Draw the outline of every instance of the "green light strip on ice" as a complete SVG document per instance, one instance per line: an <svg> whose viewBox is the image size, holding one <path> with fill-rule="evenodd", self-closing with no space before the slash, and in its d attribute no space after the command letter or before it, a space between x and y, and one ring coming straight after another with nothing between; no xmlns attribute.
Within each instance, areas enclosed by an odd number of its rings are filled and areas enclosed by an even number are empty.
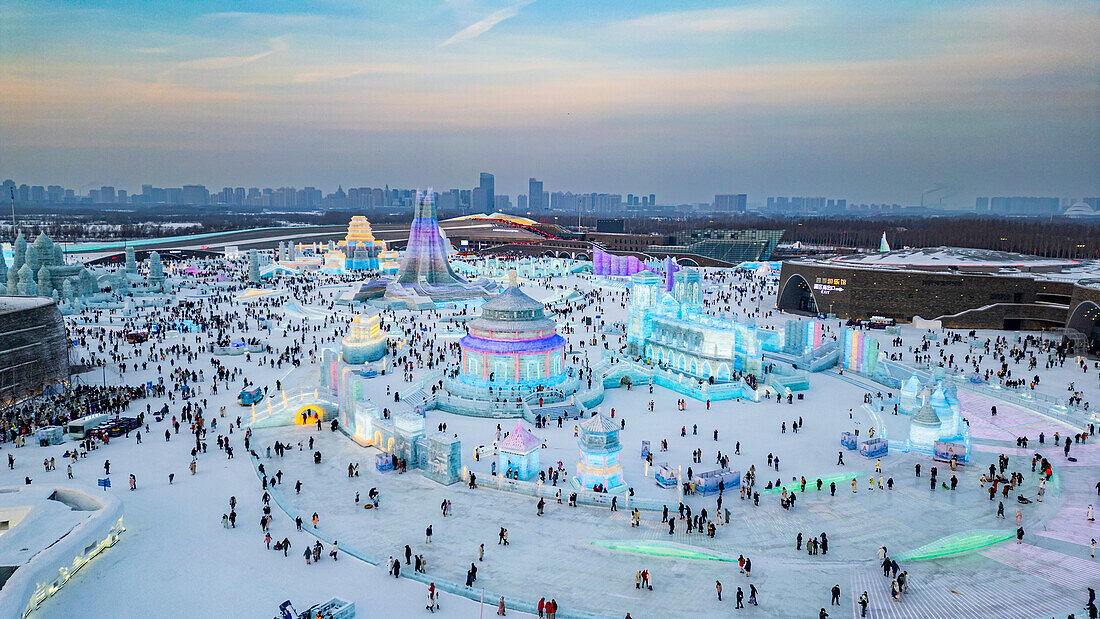
<svg viewBox="0 0 1100 619"><path fill-rule="evenodd" d="M819 477L823 481L822 492L828 491L829 484L835 482L839 487L849 482L853 479L858 479L868 474L865 472L847 472L843 473L827 475ZM801 481L799 479L771 489L761 491L761 494L779 494L784 487L790 492L794 491L801 492ZM816 491L816 478L812 478L807 477L806 491Z"/></svg>
<svg viewBox="0 0 1100 619"><path fill-rule="evenodd" d="M729 562L733 562L735 560L721 555L666 542L642 540L593 540L591 545L613 550L660 557Z"/></svg>
<svg viewBox="0 0 1100 619"><path fill-rule="evenodd" d="M1011 531L997 530L971 530L954 534L937 540L910 551L900 553L892 558L903 561L918 561L946 557L988 547L1013 538L1015 534Z"/></svg>

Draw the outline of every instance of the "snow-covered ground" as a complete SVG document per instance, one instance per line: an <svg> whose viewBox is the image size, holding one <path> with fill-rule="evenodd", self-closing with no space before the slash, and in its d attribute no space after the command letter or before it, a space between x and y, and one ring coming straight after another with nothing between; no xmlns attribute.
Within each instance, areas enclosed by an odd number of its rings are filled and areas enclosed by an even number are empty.
<svg viewBox="0 0 1100 619"><path fill-rule="evenodd" d="M504 595L510 607L553 598L560 604L559 616L704 617L733 613L737 588L757 587L760 605L739 612L760 617L811 617L824 606L833 617L858 614L857 595L867 590L871 617L1010 617L1063 616L1085 605L1085 585L1100 582L1100 568L1089 556L1088 542L1100 532L1083 517L1100 481L1100 452L1095 444L1072 447L1078 462L1070 464L1052 444L1037 445L1038 432L1074 433L1058 421L960 389L964 413L972 421L973 463L958 470L958 490L928 489L928 457L894 453L882 460L882 476L894 479L894 490L867 489L876 462L845 450L843 467L837 465L840 432L868 426L862 398L882 388L857 377L829 372L811 375L809 393L793 403L694 402L677 411L678 394L642 386L610 390L599 410L627 423L621 433L625 479L639 497L666 501L675 516L677 492L656 486L640 456L641 440L652 441L655 461L697 470L713 470L719 449L742 472L755 464L759 490L769 481L806 477L809 483L792 510L783 510L776 494L761 494L759 507L731 491L722 499L731 521L718 527L715 538L685 531L681 520L671 536L659 512L642 512L640 527L632 527L628 511L548 504L544 516L536 515L535 498L491 489L488 455L474 462L473 447L494 443L498 421L428 411L428 427L443 423L462 440L464 464L477 474L481 487L439 486L414 472L378 474L372 466L376 449L360 447L339 433L302 426L257 430L250 441L269 474L283 473L273 508L272 538L292 540L289 557L265 548L260 523L263 491L239 430L228 426L247 410L234 401L244 377L268 389L310 387L317 379L309 353L339 341L332 322L295 316L289 323L309 330L260 332L244 305L228 300L200 313L234 317L236 337L262 337L278 351L301 345L297 370L273 354L217 358L240 375L211 394L213 368L209 352L185 353L211 341L208 334L172 334L162 341L137 345L91 338L82 354L121 355L105 372L106 383L137 384L163 376L169 386L174 367L205 371L200 397L206 419L218 418L192 476L188 470L194 440L185 425L166 443L163 432L182 411L180 397L134 402L128 415L169 404L170 418L150 424L139 445L134 432L94 451L73 466L74 482L93 491L108 458L128 529L120 542L81 571L38 612L43 616L273 617L285 598L302 608L335 596L355 601L360 616L425 616L425 583L410 578L412 565L397 578L347 554L307 566L301 552L314 541L310 516L318 513L317 535L365 557L404 556L405 545L428 562L425 578L464 584L471 562L479 567L474 592L487 591L485 615L495 614L495 595ZM1020 505L1025 544L1006 543L959 557L902 563L910 578L910 592L898 603L891 599L875 553L884 544L893 555L955 533L979 529L1015 531L1016 493L1036 498L1038 478L1028 466L1037 446L1057 471L1041 503ZM605 347L580 345L595 335L577 320L597 313L608 323L625 321L626 294L583 275L524 285L538 300L559 297L562 287L601 291L593 304L559 319L565 338L594 364ZM1014 377L1041 376L1037 391L1065 398L1070 381L1085 400L1100 401L1095 366L1047 367L1045 354L1033 371L1007 358ZM60 456L71 444L49 447L0 445L17 459L15 469L0 471L0 486L65 478L65 468L44 472L41 459ZM657 557L595 547L594 540L669 542L736 560L739 555L752 559L752 578L740 575L736 562ZM977 477L1004 452L1026 480L1004 500L1006 518L1000 521ZM572 473L579 457L572 423L532 430L547 443L540 457L544 468L559 461ZM778 327L792 317L774 311L774 290L748 293L733 312L755 314L760 325ZM426 325L428 340L438 327L434 314L402 311L386 319L394 335ZM368 396L381 406L393 402L387 391L412 389L399 371L368 381ZM290 296L312 310L327 308L337 289L297 283ZM438 615L475 618L480 611L476 601L444 593ZM912 365L924 331L903 326L901 347L882 346ZM805 538L827 532L830 552L813 556L794 548L799 531ZM847 481L817 493L814 480L843 473L860 473L855 494ZM381 509L365 510L353 500L375 486L381 492ZM717 511L716 496L685 498L693 513ZM884 415L891 438L907 434L908 417ZM653 574L653 591L635 589L634 574L644 568ZM727 312L713 297L732 283L708 283L710 310ZM237 527L222 528L230 497L237 497ZM941 348L957 365L970 351L965 343ZM120 316L77 317L73 322L118 325ZM280 458L265 452L277 439L295 446ZM236 452L231 460L217 447L217 435L227 435ZM841 607L830 606L829 588L841 586ZM306 520L302 533L277 503ZM280 315L286 300L258 300ZM1001 368L984 350L980 370ZM444 519L438 507L445 498L452 502L453 514ZM509 546L496 544L500 526L509 530ZM1031 438L1028 451L1014 447L1021 434ZM347 465L359 462L360 477L347 478ZM351 315L336 305L337 329ZM938 361L941 347L935 342L925 354ZM979 339L1005 337L1005 332L978 332ZM314 465L310 437L324 458ZM779 456L779 471L768 467L768 455ZM137 490L125 488L130 473L137 475ZM940 465L940 482L950 481L951 471ZM716 579L725 587L721 603L715 594ZM417 381L429 370L417 365L412 378ZM617 336L607 336L609 349L621 346ZM691 461L694 449L702 449L701 464ZM801 417L803 429L794 434L791 424ZM995 402L1000 414L991 419L988 406ZM428 525L434 528L430 545L423 536ZM99 370L86 376L99 383Z"/></svg>

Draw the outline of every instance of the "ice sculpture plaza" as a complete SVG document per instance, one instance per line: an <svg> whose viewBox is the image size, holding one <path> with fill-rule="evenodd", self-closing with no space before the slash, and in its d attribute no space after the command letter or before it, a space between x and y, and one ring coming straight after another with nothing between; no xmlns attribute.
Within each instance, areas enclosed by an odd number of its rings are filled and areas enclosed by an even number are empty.
<svg viewBox="0 0 1100 619"><path fill-rule="evenodd" d="M89 368L79 390L43 394L39 426L9 427L1 450L15 458L4 475L0 554L17 576L0 593L5 616L77 616L92 604L115 615L165 616L165 599L192 615L275 616L284 599L365 615L423 616L429 586L440 596L436 616L473 617L505 600L508 616L534 617L554 599L558 617L716 617L739 613L762 617L859 616L864 591L871 617L991 616L1023 619L1079 613L1100 573L1091 553L1100 453L1094 439L1097 365L1050 334L880 324L777 311L777 265L757 262L723 270L593 252L597 260L459 255L440 231L432 192L418 194L406 247L380 242L365 219L354 218L343 242L302 241L205 259L120 249L117 263L86 266L47 239L16 238L0 264L9 295L38 294L70 331L73 364ZM733 610L738 588L759 604Z"/></svg>

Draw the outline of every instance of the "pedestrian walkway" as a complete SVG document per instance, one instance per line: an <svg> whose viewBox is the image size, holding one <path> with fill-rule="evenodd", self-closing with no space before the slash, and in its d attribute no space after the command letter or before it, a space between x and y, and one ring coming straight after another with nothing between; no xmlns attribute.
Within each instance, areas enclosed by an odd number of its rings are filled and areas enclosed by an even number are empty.
<svg viewBox="0 0 1100 619"><path fill-rule="evenodd" d="M1061 587L1074 591L1084 591L1087 586L1096 586L1100 581L1100 563L1068 555L1029 544L1003 544L983 550L980 554Z"/></svg>
<svg viewBox="0 0 1100 619"><path fill-rule="evenodd" d="M1064 506L1057 514L1047 522L1047 529L1040 531L1036 531L1036 535L1081 545L1087 546L1092 538L1100 539L1100 527L1095 521L1091 522L1086 519L1086 506L1082 505Z"/></svg>
<svg viewBox="0 0 1100 619"><path fill-rule="evenodd" d="M900 568L909 572L909 594L902 594L900 602L892 600L890 587L892 578L883 577L881 569L874 560L861 567L854 567L851 572L850 589L845 593L850 597L853 617L859 617L858 597L864 591L868 592L870 600L867 617L874 619L907 619L933 617L948 617L960 619L1031 619L1044 616L1065 616L1065 600L1085 589L1073 590L1041 579L1023 575L1006 578L1002 570L993 569L993 563L979 553L962 558L916 564L903 563ZM961 570L968 574L965 579L957 577ZM1003 546L1009 550L1019 548L1014 544Z"/></svg>

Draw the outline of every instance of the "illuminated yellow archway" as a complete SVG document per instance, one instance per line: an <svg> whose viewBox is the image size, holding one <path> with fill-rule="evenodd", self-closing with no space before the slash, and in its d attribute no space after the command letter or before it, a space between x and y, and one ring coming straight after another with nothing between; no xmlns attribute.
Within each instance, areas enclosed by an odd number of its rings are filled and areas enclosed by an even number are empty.
<svg viewBox="0 0 1100 619"><path fill-rule="evenodd" d="M315 423L319 420L324 421L324 411L318 405L306 405L299 409L295 418L295 424L302 425L309 423Z"/></svg>

